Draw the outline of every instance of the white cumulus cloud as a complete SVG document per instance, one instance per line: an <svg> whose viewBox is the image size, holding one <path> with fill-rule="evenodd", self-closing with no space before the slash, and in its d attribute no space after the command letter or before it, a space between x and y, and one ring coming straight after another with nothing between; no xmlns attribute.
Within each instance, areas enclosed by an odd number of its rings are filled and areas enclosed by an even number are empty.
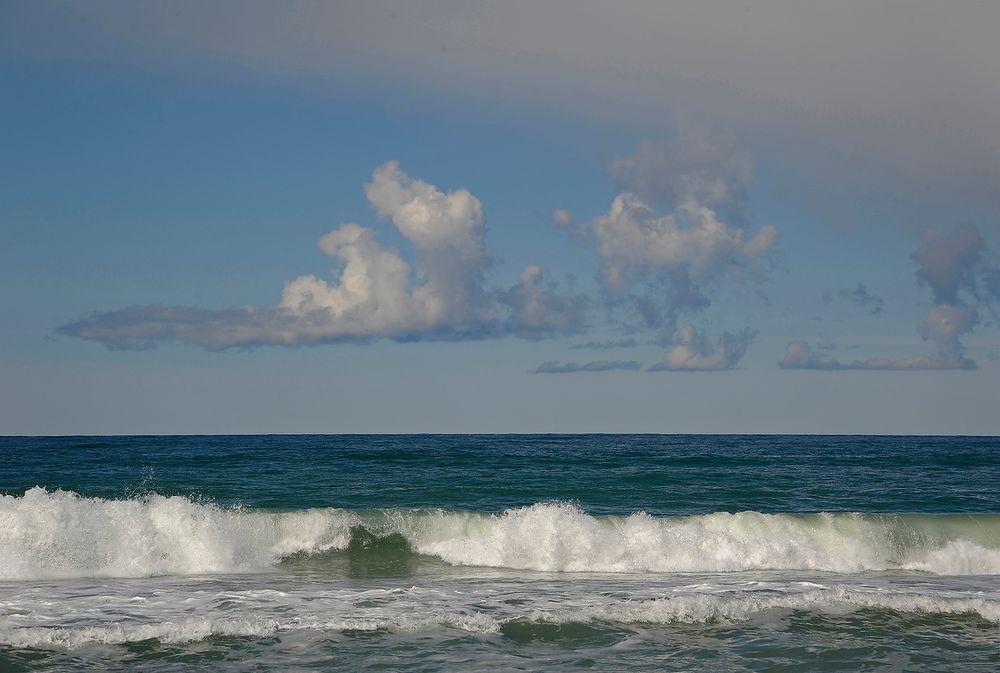
<svg viewBox="0 0 1000 673"><path fill-rule="evenodd" d="M582 332L585 299L561 295L554 285L541 285L542 271L536 264L526 267L517 285L505 292L488 289L484 279L491 255L485 243L485 217L481 201L465 188L446 192L404 173L394 160L376 168L364 191L378 216L392 224L413 248L417 265L415 270L400 251L380 246L372 229L348 222L321 237L318 247L338 263L337 277L327 280L311 273L286 282L277 306L255 306L219 310L153 305L132 307L93 315L58 328L62 333L102 342L108 348L150 348L165 340L184 341L212 350L270 344L296 346L351 340L390 339L469 339L515 335L532 339Z"/></svg>

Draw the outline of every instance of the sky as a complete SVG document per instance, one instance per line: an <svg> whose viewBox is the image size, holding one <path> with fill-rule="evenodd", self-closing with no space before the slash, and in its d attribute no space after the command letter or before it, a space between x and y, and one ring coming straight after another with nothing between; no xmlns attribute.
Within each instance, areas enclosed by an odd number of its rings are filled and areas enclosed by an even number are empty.
<svg viewBox="0 0 1000 673"><path fill-rule="evenodd" d="M991 35L1000 18L996 3L866 2L510 2L22 2L0 0L0 399L0 434L133 434L410 432L550 432L1000 434L1000 254L1000 44Z"/></svg>

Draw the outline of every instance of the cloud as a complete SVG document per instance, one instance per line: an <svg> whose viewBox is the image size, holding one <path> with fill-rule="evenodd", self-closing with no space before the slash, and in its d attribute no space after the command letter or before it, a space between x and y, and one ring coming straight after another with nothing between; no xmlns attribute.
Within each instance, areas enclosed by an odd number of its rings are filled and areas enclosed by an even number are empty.
<svg viewBox="0 0 1000 673"><path fill-rule="evenodd" d="M540 285L543 274L541 268L535 265L527 265L522 271L518 284L509 290L499 294L499 300L511 309L511 323L514 334L523 338L545 338L570 335L583 332L585 327L584 318L588 302L584 295L570 296L559 294L554 286L547 287Z"/></svg>
<svg viewBox="0 0 1000 673"><path fill-rule="evenodd" d="M638 143L633 154L613 160L608 167L608 173L614 180L618 191L636 194L645 201L673 209L686 202L694 202L713 209L735 214L742 210L748 197L747 193L753 179L753 165L750 153L738 150L703 131L696 131L668 142L644 139Z"/></svg>
<svg viewBox="0 0 1000 673"><path fill-rule="evenodd" d="M627 307L635 312L647 328L660 328L660 341L671 346L663 367L689 370L724 369L735 365L752 339L737 335L723 335L715 348L690 325L676 329L681 316L701 313L712 304L706 290L727 281L753 279L760 271L760 263L776 250L778 231L770 224L753 231L746 226L745 203L753 173L749 153L737 151L710 135L681 133L670 142L641 141L632 155L615 159L607 169L621 191L614 198L607 213L579 224L564 210L556 210L552 217L558 226L584 238L593 246L601 259L600 278L610 310ZM659 213L653 203L670 209Z"/></svg>
<svg viewBox="0 0 1000 673"><path fill-rule="evenodd" d="M959 290L966 289L976 296L977 292L976 268L986 248L986 243L976 226L969 224L960 224L947 233L925 232L922 246L911 255L911 259L919 265L916 274L918 282L931 288L937 303L956 304L959 300Z"/></svg>
<svg viewBox="0 0 1000 673"><path fill-rule="evenodd" d="M902 371L976 369L976 363L960 355L947 355L913 356L901 358L873 358L845 363L825 355L816 347L803 340L797 340L788 344L784 358L779 362L779 366L784 369L836 370Z"/></svg>
<svg viewBox="0 0 1000 673"><path fill-rule="evenodd" d="M928 0L835 3L819 12L807 3L784 0L736 7L724 2L640 3L624 11L615 3L593 3L584 12L571 0L536 3L502 3L485 9L479 5L439 1L416 3L280 3L251 0L192 3L178 0L150 3L115 0L14 4L5 10L4 47L22 56L46 60L96 58L139 68L186 68L210 71L204 61L235 64L270 78L290 78L323 91L333 83L364 81L367 88L399 94L400 83L419 92L536 108L663 131L692 118L785 148L822 162L835 152L865 165L865 177L900 176L911 183L973 196L995 205L1000 201L1000 144L995 133L1000 90L995 84L1000 47L992 32L1000 20L1000 5L987 2L955 6Z"/></svg>
<svg viewBox="0 0 1000 673"><path fill-rule="evenodd" d="M615 197L607 214L597 217L588 225L596 240L597 249L602 261L601 277L606 285L613 289L622 289L632 284L644 273L666 274L689 281L694 279L714 277L745 266L769 252L777 241L777 229L767 225L751 236L741 228L723 223L715 211L692 200L683 202L674 212L664 215L656 215L653 209L636 194L626 192Z"/></svg>
<svg viewBox="0 0 1000 673"><path fill-rule="evenodd" d="M757 332L748 330L737 333L723 333L714 344L707 336L701 334L690 324L685 324L673 338L673 346L667 350L663 362L650 368L650 371L714 371L732 368L741 360L750 344L757 337Z"/></svg>
<svg viewBox="0 0 1000 673"><path fill-rule="evenodd" d="M578 233L577 229L577 225L571 213L565 209L561 208L553 211L551 215L552 221L560 228L570 233Z"/></svg>
<svg viewBox="0 0 1000 673"><path fill-rule="evenodd" d="M445 193L430 184L407 176L393 160L376 169L364 192L378 215L395 226L414 249L417 266L416 272L398 250L381 247L371 229L350 222L322 236L318 247L338 263L339 273L333 283L310 273L286 282L278 306L255 306L218 310L157 305L137 306L96 314L57 328L62 333L100 342L112 349L148 349L165 340L181 341L212 350L263 345L303 346L342 341L487 338L512 334L533 339L582 332L585 302L582 298L561 296L553 286L539 286L542 270L533 264L526 267L517 285L502 293L485 289L484 274L491 257L484 241L486 229L482 203L465 188ZM502 304L510 308L505 317L501 312Z"/></svg>
<svg viewBox="0 0 1000 673"><path fill-rule="evenodd" d="M961 369L975 369L975 363L964 357L964 348L960 340L962 335L972 330L978 321L977 312L969 306L950 304L936 304L920 321L918 331L924 339L933 343L938 349L938 360L950 368Z"/></svg>
<svg viewBox="0 0 1000 673"><path fill-rule="evenodd" d="M638 361L630 360L618 360L614 361L594 361L581 364L574 362L562 363L558 361L548 361L529 371L529 373L540 374L562 374L584 372L600 372L616 370L639 370L642 365Z"/></svg>
<svg viewBox="0 0 1000 673"><path fill-rule="evenodd" d="M871 315L880 315L884 309L884 300L877 295L871 293L864 284L858 283L857 287L853 289L842 289L838 291L838 296L843 299L860 308L867 309Z"/></svg>
<svg viewBox="0 0 1000 673"><path fill-rule="evenodd" d="M788 344L784 358L779 362L779 366L784 369L805 369L828 370L837 370L846 368L843 364L827 356L812 346L805 340L799 339Z"/></svg>
<svg viewBox="0 0 1000 673"><path fill-rule="evenodd" d="M945 233L926 233L922 244L910 257L918 266L915 274L918 284L930 287L935 303L918 324L918 334L936 347L936 354L901 358L875 358L846 364L820 354L801 339L788 344L785 356L778 364L784 369L871 370L915 370L976 369L976 362L966 357L961 338L975 327L979 320L977 311L963 301L963 291L975 300L989 301L993 296L987 285L995 268L984 263L987 248L982 235L974 225L962 224ZM857 290L849 294L865 305L869 294L860 283ZM981 282L986 291L979 291Z"/></svg>
<svg viewBox="0 0 1000 673"><path fill-rule="evenodd" d="M616 339L604 341L590 341L572 344L568 347L571 349L588 350L610 350L614 349L635 347L637 344L636 338L631 337L620 339Z"/></svg>

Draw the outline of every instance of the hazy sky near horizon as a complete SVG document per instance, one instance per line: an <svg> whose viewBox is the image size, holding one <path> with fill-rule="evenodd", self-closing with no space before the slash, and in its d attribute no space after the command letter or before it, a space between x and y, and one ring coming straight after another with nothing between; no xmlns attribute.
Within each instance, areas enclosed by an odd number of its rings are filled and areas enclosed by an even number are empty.
<svg viewBox="0 0 1000 673"><path fill-rule="evenodd" d="M753 432L1000 434L997 393L1000 388L1000 44L991 35L1000 18L996 3L843 2L820 7L791 2L604 3L0 2L0 305L0 434L344 432Z"/></svg>

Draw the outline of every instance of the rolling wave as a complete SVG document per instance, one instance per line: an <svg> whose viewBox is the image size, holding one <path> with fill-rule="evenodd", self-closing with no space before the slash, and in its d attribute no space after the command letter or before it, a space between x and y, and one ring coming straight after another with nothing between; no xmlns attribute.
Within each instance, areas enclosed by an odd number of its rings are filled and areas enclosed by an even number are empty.
<svg viewBox="0 0 1000 673"><path fill-rule="evenodd" d="M369 510L317 509L281 511L223 507L181 496L150 495L131 499L109 500L35 487L21 496L0 496L0 580L90 577L129 577L266 571L292 556L325 553L418 554L459 566L488 566L522 570L617 573L666 572L720 572L763 569L810 570L843 573L903 569L946 575L1000 574L1000 514L884 514L828 513L812 514L718 513L679 517L654 517L642 512L626 516L594 517L571 503L550 502L493 513L434 510Z"/></svg>

